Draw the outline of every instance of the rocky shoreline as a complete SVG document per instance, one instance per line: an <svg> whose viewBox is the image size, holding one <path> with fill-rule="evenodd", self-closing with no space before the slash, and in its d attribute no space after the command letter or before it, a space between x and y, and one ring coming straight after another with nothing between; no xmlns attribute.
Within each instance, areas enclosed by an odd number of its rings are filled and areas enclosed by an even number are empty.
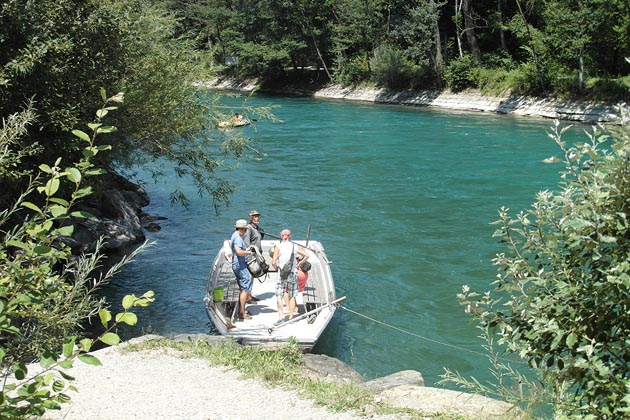
<svg viewBox="0 0 630 420"><path fill-rule="evenodd" d="M619 115L616 105L602 102L584 102L561 100L550 98L538 98L515 95L495 96L484 95L477 91L467 91L455 93L447 91L419 90L391 90L374 87L348 87L337 85L330 85L314 89L288 87L280 89L265 90L260 88L255 81L240 81L218 79L199 83L199 86L210 89L250 92L255 91L296 96L309 96L320 98L347 100L413 106L428 106L459 111L487 112L510 115L555 119L585 123L616 123Z"/></svg>

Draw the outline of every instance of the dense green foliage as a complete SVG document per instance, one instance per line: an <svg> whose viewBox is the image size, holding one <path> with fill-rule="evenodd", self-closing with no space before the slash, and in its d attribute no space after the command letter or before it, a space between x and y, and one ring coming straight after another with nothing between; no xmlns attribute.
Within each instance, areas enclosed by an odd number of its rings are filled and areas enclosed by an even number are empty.
<svg viewBox="0 0 630 420"><path fill-rule="evenodd" d="M519 94L591 97L601 99L620 98L628 92L616 80L629 73L630 68L623 58L630 55L630 6L626 0L452 0L445 1L357 0L328 1L316 0L195 0L179 1L169 0L171 9L184 17L184 26L196 36L198 47L210 52L219 65L228 63L222 71L226 76L259 77L263 82L280 83L297 78L305 82L374 83L389 87L440 87L444 84L453 89L468 87L510 90ZM405 68L393 79L383 76L382 68L373 69L372 56L385 57L385 49L391 49L390 58L401 60ZM484 77L462 79L456 76L465 56L470 56L477 66L503 79L503 83ZM610 88L603 95L590 80L603 80ZM419 69L408 72L407 67Z"/></svg>
<svg viewBox="0 0 630 420"><path fill-rule="evenodd" d="M613 419L628 417L630 409L630 223L628 219L630 190L630 109L621 107L621 126L593 128L583 143L568 145L561 138L562 131L557 127L550 135L557 143L563 155L566 168L562 173L563 182L557 192L545 191L539 192L530 210L511 216L508 209L501 208L496 234L508 248L494 260L498 273L494 289L481 296L466 288L462 297L463 303L474 306L482 330L495 332L506 350L517 355L541 374L542 381L549 387L556 414L570 418Z"/></svg>
<svg viewBox="0 0 630 420"><path fill-rule="evenodd" d="M116 316L114 324L105 302L94 294L95 290L110 278L139 251L141 247L100 274L95 270L101 266L103 256L97 252L73 257L71 248L63 240L73 234L73 225L67 222L72 218L83 218L89 216L74 209L77 201L91 194L92 189L85 181L104 172L92 163L98 154L111 149L110 145L96 144L97 137L115 132L115 127L102 124L102 119L122 101L122 93L107 99L103 90L103 105L97 112L96 121L88 125L89 133L76 129L71 132L83 145L82 157L77 161L60 157L40 164L35 178L24 174L15 177L18 183L23 176L26 188L13 204L0 212L0 364L2 383L0 394L0 418L11 419L43 414L46 409L55 408L70 399L66 391L73 388L68 383L72 378L63 372L78 358L85 363L98 364L98 360L89 353L96 339L88 338L80 328L84 322L97 315L104 329L96 340L108 345L118 344L120 340L115 331L118 324L136 325L137 318L131 309L138 306L147 306L153 299L153 292L147 292L140 298L130 295L123 300L124 311ZM20 137L27 134L26 126L33 120L33 109L28 107L22 113L9 116L0 131L0 167L4 173L19 165L24 156L19 150ZM30 374L27 364L38 360L41 368ZM21 224L13 224L14 216L23 213L28 213Z"/></svg>
<svg viewBox="0 0 630 420"><path fill-rule="evenodd" d="M215 113L205 103L192 83L208 77L205 56L196 50L192 41L184 35L176 17L154 2L143 0L118 1L67 0L5 1L0 6L0 114L6 116L20 112L26 102L33 101L37 117L18 141L27 154L22 161L21 170L33 171L45 157L54 156L81 158L80 141L67 133L81 121L87 121L100 104L99 86L110 92L126 92L125 105L111 120L120 130L111 134L112 152L97 156L93 163L102 168L121 171L134 165L166 157L174 164L177 175L191 175L199 190L212 198L217 206L228 201L234 187L217 173L231 155L242 155L247 146L245 141L229 141L219 136L212 136L210 130L221 116ZM7 208L24 187L9 178L0 177L0 189L5 192L0 199L0 208Z"/></svg>

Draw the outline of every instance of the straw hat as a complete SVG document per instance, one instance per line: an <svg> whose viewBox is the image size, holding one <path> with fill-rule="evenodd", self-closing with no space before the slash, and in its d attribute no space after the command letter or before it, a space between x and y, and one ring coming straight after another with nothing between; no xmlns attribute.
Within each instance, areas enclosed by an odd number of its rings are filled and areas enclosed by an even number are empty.
<svg viewBox="0 0 630 420"><path fill-rule="evenodd" d="M247 228L247 221L243 219L238 219L240 220L237 220L234 226L238 229L243 228Z"/></svg>

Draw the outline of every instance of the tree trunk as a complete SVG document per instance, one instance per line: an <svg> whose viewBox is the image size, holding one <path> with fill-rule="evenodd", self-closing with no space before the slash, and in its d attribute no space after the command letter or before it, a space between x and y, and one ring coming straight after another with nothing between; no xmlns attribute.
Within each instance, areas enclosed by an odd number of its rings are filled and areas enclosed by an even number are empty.
<svg viewBox="0 0 630 420"><path fill-rule="evenodd" d="M581 94L584 89L584 44L580 45L580 69L578 73L578 92Z"/></svg>
<svg viewBox="0 0 630 420"><path fill-rule="evenodd" d="M456 34L456 38L458 47L459 57L463 57L462 41L461 39L462 31L460 23L461 9L461 1L455 0L455 18Z"/></svg>
<svg viewBox="0 0 630 420"><path fill-rule="evenodd" d="M504 0L497 0L497 6L498 22L500 39L500 43L501 49L507 52L508 51L507 44L505 37L505 33L503 29L503 6Z"/></svg>
<svg viewBox="0 0 630 420"><path fill-rule="evenodd" d="M305 27L307 28L312 40L313 44L315 48L319 59L322 65L329 80L332 80L332 76L322 55L319 47L313 30L302 8L299 8ZM319 74L319 69L317 73Z"/></svg>
<svg viewBox="0 0 630 420"><path fill-rule="evenodd" d="M443 59L441 43L441 39L439 29L439 17L436 13L434 24L435 48L434 65L434 69L437 76L439 86L442 87L443 77ZM434 0L431 0L431 3L434 3Z"/></svg>
<svg viewBox="0 0 630 420"><path fill-rule="evenodd" d="M467 41L471 52L477 61L481 61L481 53L480 49L475 32L475 26L472 8L470 4L470 0L462 0L462 9L464 17L464 22Z"/></svg>

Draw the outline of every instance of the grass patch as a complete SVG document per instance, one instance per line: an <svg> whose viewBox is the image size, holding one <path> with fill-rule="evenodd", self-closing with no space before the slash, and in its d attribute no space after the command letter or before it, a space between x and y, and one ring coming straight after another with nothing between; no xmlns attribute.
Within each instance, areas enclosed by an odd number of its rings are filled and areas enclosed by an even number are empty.
<svg viewBox="0 0 630 420"><path fill-rule="evenodd" d="M321 379L305 368L301 363L303 355L295 342L274 350L251 346L241 346L231 341L226 341L221 344L211 344L202 340L193 340L178 342L163 338L128 344L120 349L125 352L134 351L177 350L181 358L207 359L212 365L230 366L238 370L247 378L259 378L272 385L297 391L302 398L312 400L316 405L323 406L334 412L354 410L357 415L370 416L374 414L389 415L411 420L429 419L434 420L474 420L474 419L457 415L424 413L411 409L406 409L388 406L377 401L372 393L358 385L332 382Z"/></svg>

